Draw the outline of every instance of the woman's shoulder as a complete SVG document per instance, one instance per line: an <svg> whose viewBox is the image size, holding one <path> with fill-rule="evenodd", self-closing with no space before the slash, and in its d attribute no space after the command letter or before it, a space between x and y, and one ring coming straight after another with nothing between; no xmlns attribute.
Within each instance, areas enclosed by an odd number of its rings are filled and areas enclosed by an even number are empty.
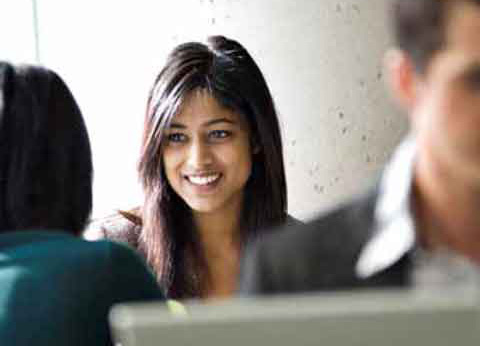
<svg viewBox="0 0 480 346"><path fill-rule="evenodd" d="M138 246L138 239L142 226L142 220L140 214L140 207L126 211L119 210L107 216L95 219L90 223L83 235L84 238L88 240L95 240L107 238L108 239L119 242L126 243L135 248Z"/></svg>

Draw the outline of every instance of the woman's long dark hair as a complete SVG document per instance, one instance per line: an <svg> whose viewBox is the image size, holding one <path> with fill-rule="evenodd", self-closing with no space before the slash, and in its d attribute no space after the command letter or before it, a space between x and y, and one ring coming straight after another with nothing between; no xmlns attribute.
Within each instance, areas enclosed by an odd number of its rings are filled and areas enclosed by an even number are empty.
<svg viewBox="0 0 480 346"><path fill-rule="evenodd" d="M77 235L83 230L89 217L92 205L92 167L90 147L87 132L79 109L70 91L58 75L45 68L30 66L14 66L0 61L0 232L28 229L50 229L61 230Z"/></svg>
<svg viewBox="0 0 480 346"><path fill-rule="evenodd" d="M207 44L192 42L181 44L172 51L165 65L155 80L148 99L139 167L139 173L145 195L145 199L142 212L143 226L140 238L140 246L161 283L172 298L184 298L202 295L205 286L200 277L205 271L205 261L199 244L198 235L193 226L191 210L169 185L163 168L162 157L162 146L163 134L185 99L194 91L201 90L212 96L223 106L246 117L251 129L251 142L261 150L252 156L253 166L251 175L246 186L242 222L242 243L263 231L284 222L286 218L287 196L280 128L273 100L262 73L245 48L236 41L220 36L213 36L208 39Z"/></svg>

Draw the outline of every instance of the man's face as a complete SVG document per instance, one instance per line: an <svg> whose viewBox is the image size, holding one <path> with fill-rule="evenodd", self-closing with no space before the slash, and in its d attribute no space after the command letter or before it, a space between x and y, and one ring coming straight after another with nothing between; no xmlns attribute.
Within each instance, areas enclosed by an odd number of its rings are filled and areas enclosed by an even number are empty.
<svg viewBox="0 0 480 346"><path fill-rule="evenodd" d="M446 24L446 39L444 48L437 53L433 55L424 74L418 76L416 97L411 109L413 130L417 133L419 145L427 150L437 159L480 181L480 6L472 3L462 2L452 6Z"/></svg>

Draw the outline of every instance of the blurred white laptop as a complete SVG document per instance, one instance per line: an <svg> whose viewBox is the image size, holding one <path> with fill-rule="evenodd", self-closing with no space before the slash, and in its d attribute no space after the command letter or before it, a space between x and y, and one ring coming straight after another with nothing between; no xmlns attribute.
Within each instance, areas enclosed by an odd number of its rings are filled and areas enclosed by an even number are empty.
<svg viewBox="0 0 480 346"><path fill-rule="evenodd" d="M113 334L117 344L124 346L184 345L207 346L251 346L255 345L270 346L312 345L345 346L404 346L408 345L441 346L480 345L480 308L478 290L467 290L415 291L366 291L359 293L337 293L308 296L288 296L271 298L237 299L221 303L209 304L193 303L187 304L187 314L174 314L162 304L123 304L113 308L110 319Z"/></svg>

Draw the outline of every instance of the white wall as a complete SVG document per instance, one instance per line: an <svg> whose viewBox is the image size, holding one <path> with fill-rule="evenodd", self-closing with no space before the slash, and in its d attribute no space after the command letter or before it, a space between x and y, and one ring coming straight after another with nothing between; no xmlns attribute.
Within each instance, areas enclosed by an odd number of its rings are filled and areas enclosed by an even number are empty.
<svg viewBox="0 0 480 346"><path fill-rule="evenodd" d="M20 63L32 63L36 61L35 46L35 37L32 0L2 0L0 3L0 59Z"/></svg>
<svg viewBox="0 0 480 346"><path fill-rule="evenodd" d="M201 40L210 34L223 34L239 40L251 53L264 73L273 93L283 126L289 193L290 212L303 219L317 210L326 208L365 188L376 175L405 130L405 119L397 114L388 99L383 83L381 67L382 53L388 45L388 29L385 22L386 0L179 0L175 1L51 0L38 2L40 58L43 63L59 72L70 86L85 116L91 137L95 166L94 215L100 215L116 208L126 208L142 201L135 170L147 92L156 72L160 69L168 52L178 43L190 40Z"/></svg>

